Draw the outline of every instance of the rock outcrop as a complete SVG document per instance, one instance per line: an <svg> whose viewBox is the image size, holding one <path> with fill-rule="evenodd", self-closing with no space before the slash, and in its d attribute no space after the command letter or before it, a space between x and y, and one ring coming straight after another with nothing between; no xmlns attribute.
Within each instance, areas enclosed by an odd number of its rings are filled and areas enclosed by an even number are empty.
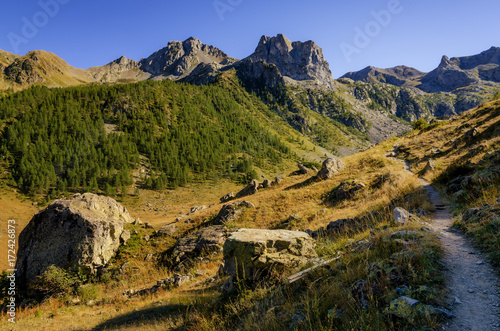
<svg viewBox="0 0 500 331"><path fill-rule="evenodd" d="M493 47L488 50L473 56L448 58L447 56L443 56L440 65L434 70L426 75L422 79L422 84L417 87L428 93L439 92L449 92L464 87L478 84L482 81L500 82L500 47Z"/></svg>
<svg viewBox="0 0 500 331"><path fill-rule="evenodd" d="M366 187L366 184L354 180L352 181L344 181L340 183L337 187L330 192L327 198L327 201L332 204L336 204L346 200L354 198L357 195Z"/></svg>
<svg viewBox="0 0 500 331"><path fill-rule="evenodd" d="M406 210L405 209L400 207L396 207L393 212L395 222L402 225L406 224L410 217L410 213Z"/></svg>
<svg viewBox="0 0 500 331"><path fill-rule="evenodd" d="M318 173L317 175L318 179L325 180L332 178L334 175L341 171L345 169L346 167L344 163L340 158L335 157L327 159L323 163L322 168Z"/></svg>
<svg viewBox="0 0 500 331"><path fill-rule="evenodd" d="M234 199L235 199L235 193L233 192L231 192L227 194L220 198L220 202L223 203L229 202L230 201Z"/></svg>
<svg viewBox="0 0 500 331"><path fill-rule="evenodd" d="M145 80L151 77L151 75L141 70L140 69L140 63L134 60L128 59L124 56L103 66L90 68L87 70L92 76L92 78L99 82L107 82L130 81L138 81Z"/></svg>
<svg viewBox="0 0 500 331"><path fill-rule="evenodd" d="M164 48L154 53L146 59L141 60L140 65L142 70L149 73L154 76L161 76L173 80L177 80L187 76L201 64L218 64L221 68L226 65L233 64L236 60L231 58L225 53L219 49L213 46L204 44L196 38L191 37L183 42L176 41L172 41Z"/></svg>
<svg viewBox="0 0 500 331"><path fill-rule="evenodd" d="M299 162L298 164L297 162L297 166L299 169L298 173L299 172L301 174L306 174L311 171L313 170L311 169L310 169L303 164L304 163Z"/></svg>
<svg viewBox="0 0 500 331"><path fill-rule="evenodd" d="M111 198L88 193L74 195L68 198L54 201L45 209L36 214L20 235L19 240L18 260L16 266L18 278L24 283L31 283L51 265L66 269L79 269L84 272L91 273L96 273L99 268L104 267L114 255L120 246L125 224L134 222L132 218L124 207ZM122 240L127 238L126 233Z"/></svg>
<svg viewBox="0 0 500 331"><path fill-rule="evenodd" d="M283 34L279 34L275 37L262 36L260 41L254 53L248 58L254 62L262 60L266 63L275 65L282 75L297 81L315 80L329 88L333 88L334 83L328 62L324 58L322 49L312 41L300 42L292 42L286 38Z"/></svg>
<svg viewBox="0 0 500 331"><path fill-rule="evenodd" d="M201 229L178 240L172 252L172 256L168 256L165 258L173 258L173 261L178 267L186 264L204 253L217 252L222 250L223 245L226 240L228 235L227 227L219 225L220 226L212 226Z"/></svg>
<svg viewBox="0 0 500 331"><path fill-rule="evenodd" d="M295 267L317 257L315 249L315 242L309 235L304 232L281 230L272 230L240 229L230 235L224 245L223 252L224 256L223 269L225 273L231 276L228 282L230 288L230 284L237 279L245 280L251 282L262 280L269 276L278 275L287 268Z"/></svg>
<svg viewBox="0 0 500 331"><path fill-rule="evenodd" d="M215 218L213 222L216 225L223 225L235 221L246 208L256 208L251 202L245 201L239 201L234 203L224 205L218 214Z"/></svg>
<svg viewBox="0 0 500 331"><path fill-rule="evenodd" d="M247 186L235 195L235 198L240 198L255 194L258 191L259 187L259 183L257 180L253 179Z"/></svg>

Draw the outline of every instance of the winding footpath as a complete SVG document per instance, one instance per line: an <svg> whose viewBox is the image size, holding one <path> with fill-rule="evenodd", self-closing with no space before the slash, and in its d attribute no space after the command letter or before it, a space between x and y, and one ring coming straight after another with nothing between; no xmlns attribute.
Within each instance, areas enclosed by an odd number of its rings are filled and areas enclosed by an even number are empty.
<svg viewBox="0 0 500 331"><path fill-rule="evenodd" d="M433 221L429 226L435 231L444 251L443 261L445 269L446 286L448 290L447 297L454 318L450 320L443 326L442 330L476 330L481 331L500 330L500 282L493 269L480 252L474 248L468 239L460 232L452 228L453 220L449 210L441 199L438 192L426 180L419 178L422 184L428 192L430 200L436 208L436 212L432 215ZM408 164L405 164L405 170L409 171Z"/></svg>

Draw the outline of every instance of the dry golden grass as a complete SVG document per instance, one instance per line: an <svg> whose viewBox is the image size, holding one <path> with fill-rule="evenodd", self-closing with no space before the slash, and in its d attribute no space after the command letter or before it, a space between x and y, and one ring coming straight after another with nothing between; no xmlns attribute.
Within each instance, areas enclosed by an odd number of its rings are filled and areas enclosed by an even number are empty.
<svg viewBox="0 0 500 331"><path fill-rule="evenodd" d="M482 159L487 152L493 150L498 150L500 147L500 100L486 103L477 108L473 109L444 122L441 127L425 132L414 132L401 140L401 146L400 150L405 150L404 158L411 163L411 170L416 173L421 173L425 179L432 181L445 171L450 166L466 160L475 163ZM436 170L431 172L422 173L430 157L436 162ZM479 135L473 139L468 139L464 138L465 134L469 131L474 128L478 129ZM474 155L469 154L470 151L483 145L485 149ZM433 156L432 150L440 149L442 153Z"/></svg>
<svg viewBox="0 0 500 331"><path fill-rule="evenodd" d="M39 209L37 206L34 206L32 201L11 189L9 188L2 188L0 191L0 255L1 253L0 262L0 270L9 269L7 255L8 248L7 247L8 242L7 233L7 220L16 220L16 232L18 236L22 230L26 226L33 216ZM16 239L16 250L17 248L17 241Z"/></svg>
<svg viewBox="0 0 500 331"><path fill-rule="evenodd" d="M191 270L206 270L208 275L196 279L180 288L145 297L126 299L122 296L124 290L151 287L158 280L170 276L171 272L152 263L144 261L144 253L164 251L168 247L149 244L142 245L140 253L120 258L120 263L128 261L140 271L136 274L130 273L122 276L116 281L98 285L99 299L104 300L93 308L85 305L67 306L64 299L52 299L34 308L20 312L14 330L24 330L30 328L45 330L98 329L102 327L149 330L172 328L182 325L196 325L196 329L216 330L220 316L216 314L210 317L201 312L205 306L219 296L217 288L207 286L201 282L216 275L222 255L215 256L207 263L200 263ZM344 158L347 169L330 180L317 182L298 188L300 184L305 182L314 174L288 177L278 186L263 190L245 199L255 204L257 208L246 210L240 220L230 226L254 228L278 228L291 214L299 214L301 218L287 227L296 230L315 229L326 226L329 222L337 219L358 217L388 204L391 200L418 191L420 184L416 177L402 170L402 163L384 158L385 153L391 149L396 140L392 139L361 153ZM182 220L177 223L181 233L197 226L217 213L222 206L217 200L228 191L237 191L242 188L226 181L215 184L193 185L171 192L141 191L138 196L127 196L122 202L129 210L132 215L157 226L174 222L179 213L187 213L192 206L215 204L208 209L190 216L196 223L189 225ZM354 199L339 204L334 207L324 202L324 196L343 181L354 179L363 182L368 186L364 192ZM330 250L341 249L351 237L345 236L328 245ZM377 187L372 187L375 180L381 174L391 179ZM355 240L370 235L369 231L354 235ZM20 206L26 216L31 214L24 204ZM251 294L257 297L266 295L265 290ZM167 206L167 212L153 210L162 206ZM424 196L421 205L425 204Z"/></svg>

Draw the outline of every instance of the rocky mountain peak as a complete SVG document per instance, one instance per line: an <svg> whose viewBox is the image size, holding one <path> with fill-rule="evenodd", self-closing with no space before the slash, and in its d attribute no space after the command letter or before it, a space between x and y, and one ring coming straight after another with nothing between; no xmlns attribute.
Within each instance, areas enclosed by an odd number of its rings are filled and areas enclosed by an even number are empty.
<svg viewBox="0 0 500 331"><path fill-rule="evenodd" d="M315 80L328 87L333 89L333 79L328 62L324 58L322 49L312 41L300 42L292 42L282 34L279 34L275 37L262 36L255 52L248 58L253 61L263 61L269 64L274 64L283 76L286 76L298 81L309 80Z"/></svg>
<svg viewBox="0 0 500 331"><path fill-rule="evenodd" d="M182 42L178 41L172 41L164 48L154 53L146 59L141 60L141 69L155 76L163 76L168 78L177 79L187 76L200 64L228 64L234 62L228 55L219 49L213 46L204 44L199 40L193 37L191 37Z"/></svg>

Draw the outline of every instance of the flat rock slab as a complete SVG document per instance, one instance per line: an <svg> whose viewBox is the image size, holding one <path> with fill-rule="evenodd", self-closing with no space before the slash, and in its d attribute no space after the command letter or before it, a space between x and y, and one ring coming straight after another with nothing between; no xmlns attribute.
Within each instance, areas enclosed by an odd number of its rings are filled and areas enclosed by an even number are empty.
<svg viewBox="0 0 500 331"><path fill-rule="evenodd" d="M229 275L235 277L243 277L248 280L257 280L269 274L272 270L279 271L289 267L297 266L317 257L315 249L315 241L305 232L281 230L240 229L229 236L223 248L224 258L224 271Z"/></svg>

